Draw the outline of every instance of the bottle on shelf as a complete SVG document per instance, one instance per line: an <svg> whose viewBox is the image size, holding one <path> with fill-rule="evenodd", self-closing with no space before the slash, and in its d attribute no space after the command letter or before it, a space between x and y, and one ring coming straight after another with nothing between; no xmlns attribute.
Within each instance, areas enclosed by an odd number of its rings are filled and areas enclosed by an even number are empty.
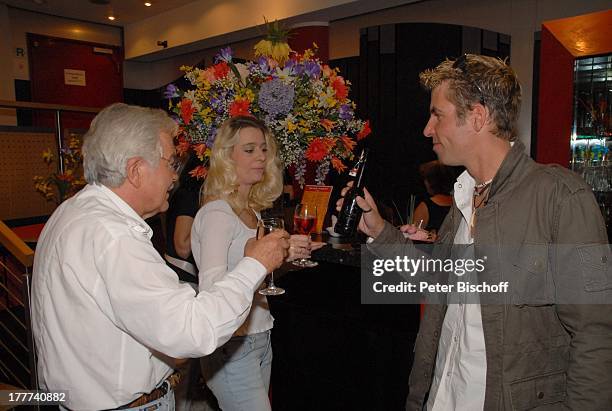
<svg viewBox="0 0 612 411"><path fill-rule="evenodd" d="M334 227L334 231L344 237L350 237L354 236L363 211L357 203L357 196L364 197L364 173L369 149L365 148L361 153L358 161L349 174L353 179L353 187L345 194L343 205L338 216L338 219Z"/></svg>

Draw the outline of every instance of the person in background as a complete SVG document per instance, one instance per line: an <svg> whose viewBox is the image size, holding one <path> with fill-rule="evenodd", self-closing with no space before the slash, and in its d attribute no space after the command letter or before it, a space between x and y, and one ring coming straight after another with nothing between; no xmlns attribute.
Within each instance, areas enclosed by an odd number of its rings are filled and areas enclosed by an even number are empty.
<svg viewBox="0 0 612 411"><path fill-rule="evenodd" d="M169 207L166 213L166 227L167 233L165 258L168 264L177 274L181 281L197 284L197 270L191 250L191 229L194 218L199 208L201 188L203 181L195 178L189 174L200 162L195 153L191 153L183 167L176 190L172 193L169 202Z"/></svg>
<svg viewBox="0 0 612 411"><path fill-rule="evenodd" d="M255 236L261 211L272 206L273 201L281 195L283 188L282 174L275 139L263 122L253 117L237 116L225 121L217 132L210 161L210 167L204 187L202 208L198 212L193 223L191 239L193 253L199 269L200 290L206 290L225 278L243 257L244 245L248 238ZM271 409L268 393L272 360L271 333L273 322L266 297L255 292L252 308L247 318L228 343L201 360L204 378L224 411L247 410L265 411ZM323 244L313 245L308 235L291 235L288 260L308 257L311 250Z"/></svg>
<svg viewBox="0 0 612 411"><path fill-rule="evenodd" d="M191 251L191 229L194 218L199 208L200 191L203 181L190 176L190 172L201 163L197 156L192 152L188 156L182 168L178 181L178 185L171 193L169 201L169 207L165 214L166 220L166 245L164 257L169 267L175 271L180 281L190 284L194 289L198 291L197 270ZM181 374L181 381L175 388L176 411L201 411L214 409L214 397L202 380L201 375L199 358L192 358L179 365L178 370Z"/></svg>
<svg viewBox="0 0 612 411"><path fill-rule="evenodd" d="M452 204L452 197L450 194L452 190L454 180L450 168L443 165L438 161L431 161L420 166L420 173L423 179L429 197L426 198L415 208L413 221L415 225L421 225L422 228L434 233L439 229Z"/></svg>
<svg viewBox="0 0 612 411"><path fill-rule="evenodd" d="M143 220L168 209L168 193L176 180L178 165L172 140L178 126L162 111L116 103L102 110L94 119L84 138L84 172L88 185L58 207L45 225L37 245L32 278L32 327L38 361L37 368L40 387L48 391L66 391L67 395L62 407L73 410L130 409L175 409L173 388L177 382L173 369L173 358L199 357L210 353L226 342L244 321L251 306L254 292L259 288L266 274L280 265L287 255L289 234L279 230L258 240L252 239L244 243L244 258L221 280L197 294L191 286L181 283L151 243L152 230Z"/></svg>
<svg viewBox="0 0 612 411"><path fill-rule="evenodd" d="M440 303L427 305L419 328L406 405L406 410L525 410L529 409L612 410L612 258L602 217L590 187L575 173L560 166L536 164L525 152L523 144L518 140L517 121L520 112L521 88L513 70L500 59L468 53L453 61L447 60L420 75L421 83L431 91L430 116L424 131L425 136L433 139L433 148L442 164L467 168L455 184L453 207L442 224L433 253L438 258L452 257L453 249L485 262L477 277L479 284L509 281L511 292L495 295L480 293L469 303ZM381 218L374 200L366 189L364 198L358 197L358 204L365 211L358 227L372 239L367 246L377 256L396 258L390 249L409 256L416 255L411 239L420 239L422 232L412 225L401 228L411 238L405 240L401 232ZM461 273L449 272L445 278L461 277Z"/></svg>

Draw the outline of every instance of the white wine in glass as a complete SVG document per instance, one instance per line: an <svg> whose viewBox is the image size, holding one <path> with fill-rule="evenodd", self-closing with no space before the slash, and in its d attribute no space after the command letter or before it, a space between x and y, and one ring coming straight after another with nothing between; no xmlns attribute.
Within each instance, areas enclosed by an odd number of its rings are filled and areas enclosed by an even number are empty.
<svg viewBox="0 0 612 411"><path fill-rule="evenodd" d="M259 239L275 230L280 229L284 229L284 223L283 219L279 218L262 218L258 223L257 234L257 238ZM284 288L276 287L274 283L274 274L272 271L270 274L270 280L267 287L259 290L258 292L263 295L269 296L280 295L285 293Z"/></svg>

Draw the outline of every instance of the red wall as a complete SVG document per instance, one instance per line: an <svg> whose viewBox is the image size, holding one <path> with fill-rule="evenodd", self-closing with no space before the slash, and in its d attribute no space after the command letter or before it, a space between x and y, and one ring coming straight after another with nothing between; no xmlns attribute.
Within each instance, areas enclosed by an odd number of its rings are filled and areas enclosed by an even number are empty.
<svg viewBox="0 0 612 411"><path fill-rule="evenodd" d="M570 160L570 142L573 118L573 67L575 58L607 54L612 52L612 10L604 11L544 22L542 26L540 80L537 140L537 161L545 163L557 163L567 167Z"/></svg>
<svg viewBox="0 0 612 411"><path fill-rule="evenodd" d="M304 26L291 29L290 35L288 43L293 50L299 53L303 53L307 49L312 48L313 42L317 44L318 48L316 56L324 63L328 63L329 59L329 26Z"/></svg>
<svg viewBox="0 0 612 411"><path fill-rule="evenodd" d="M540 86L538 107L537 154L537 161L544 163L557 163L567 167L570 159L570 135L572 128L573 108L573 66L574 58L544 25L541 36L541 49Z"/></svg>

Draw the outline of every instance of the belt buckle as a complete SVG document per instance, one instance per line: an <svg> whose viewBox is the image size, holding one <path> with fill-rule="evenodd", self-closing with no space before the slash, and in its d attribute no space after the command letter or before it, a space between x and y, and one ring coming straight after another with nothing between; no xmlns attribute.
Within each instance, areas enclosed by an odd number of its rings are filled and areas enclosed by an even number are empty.
<svg viewBox="0 0 612 411"><path fill-rule="evenodd" d="M179 372L175 372L167 377L160 386L157 387L150 392L142 395L131 402L125 405L118 408L119 409L125 409L137 407L142 406L148 403L159 399L166 395L169 391L175 388L178 384L180 382L181 376ZM157 408L156 406L146 407L145 411L150 409L151 411Z"/></svg>

